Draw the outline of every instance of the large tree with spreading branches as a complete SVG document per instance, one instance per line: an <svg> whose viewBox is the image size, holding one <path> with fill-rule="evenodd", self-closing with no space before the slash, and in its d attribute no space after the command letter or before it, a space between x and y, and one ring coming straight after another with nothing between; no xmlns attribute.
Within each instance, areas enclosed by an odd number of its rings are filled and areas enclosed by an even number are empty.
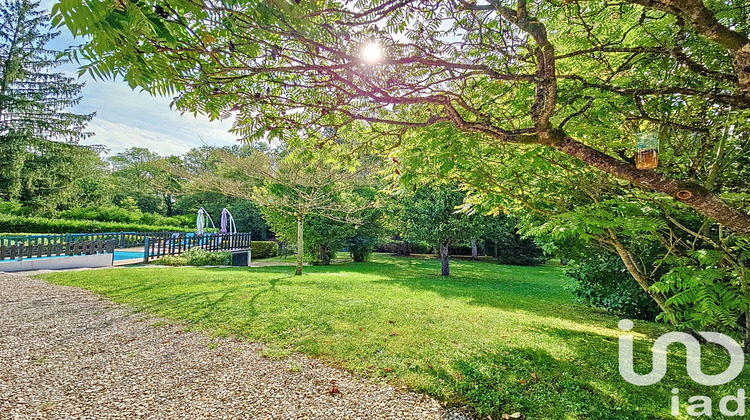
<svg viewBox="0 0 750 420"><path fill-rule="evenodd" d="M236 129L248 138L279 134L285 130L319 126L339 127L355 120L405 129L448 123L465 132L478 133L498 143L540 144L551 147L622 179L671 196L728 227L750 234L750 215L725 203L696 179L681 179L673 174L637 170L631 163L610 154L606 143L590 142L567 124L599 125L585 114L590 108L606 106L626 118L659 123L713 140L700 118L716 118L750 108L750 45L747 3L741 0L703 2L698 0L662 0L529 2L492 0L481 3L461 0L438 2L419 0L366 1L354 8L338 1L124 1L85 2L80 0L59 3L55 9L57 22L63 22L77 35L92 37L76 56L89 61L82 69L100 77L120 75L130 84L157 94L174 94L176 107L217 117L237 113ZM665 104L677 109L683 106L697 109L692 119L662 109ZM382 57L363 57L361 52L374 42L382 48Z"/></svg>
<svg viewBox="0 0 750 420"><path fill-rule="evenodd" d="M744 291L745 300L731 304L734 312L746 312L750 294L745 267L750 220L746 175L750 140L750 7L745 0L571 0L549 1L507 0L374 0L352 3L343 1L117 0L94 2L70 0L57 4L54 18L88 41L72 54L83 62L82 70L98 77L120 76L132 86L157 94L174 96L174 107L219 118L235 117L235 130L248 140L282 136L302 130L335 130L336 138L357 137L357 144L390 154L403 183L416 182L418 172L457 178L476 189L470 197L481 203L483 190L503 197L497 208L508 209L508 200L546 217L591 211L579 234L598 241L619 256L635 280L668 312L670 296L652 286L663 263L641 264L634 252L640 231L663 243L667 258L689 258L703 246L718 254L712 269L732 266L732 286ZM659 132L662 144L659 169L642 170L634 166L634 133ZM644 205L659 212L662 221L638 230L627 224L655 217ZM634 213L613 222L601 215L625 213Z"/></svg>

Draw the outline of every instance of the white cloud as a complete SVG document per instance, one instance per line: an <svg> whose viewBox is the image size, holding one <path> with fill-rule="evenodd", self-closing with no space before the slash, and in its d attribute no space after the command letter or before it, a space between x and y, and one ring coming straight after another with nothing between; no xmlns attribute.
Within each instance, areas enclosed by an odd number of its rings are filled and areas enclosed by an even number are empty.
<svg viewBox="0 0 750 420"><path fill-rule="evenodd" d="M111 155L132 147L145 147L161 155L180 155L194 147L198 147L204 144L219 146L232 143L216 141L207 136L202 139L197 132L191 133L187 128L180 133L171 134L138 127L120 122L109 121L98 117L90 123L89 130L95 133L95 136L87 140L82 144L103 144L111 150Z"/></svg>
<svg viewBox="0 0 750 420"><path fill-rule="evenodd" d="M89 125L89 130L97 134L85 144L103 144L116 153L133 146L145 147L160 154L181 154L203 144L220 145L236 144L236 137L227 132L232 126L232 121L211 121L203 116L181 115L169 108L170 98L154 97L149 94L131 90L124 81L96 81L85 74L80 80L85 82L82 101L72 111L79 113L97 112L97 115ZM72 45L80 44L80 40L75 40L66 28L61 28L61 35L50 43L49 47L58 50L63 50ZM54 70L76 77L78 66L73 63L60 66ZM41 6L49 9L55 0L43 0Z"/></svg>
<svg viewBox="0 0 750 420"><path fill-rule="evenodd" d="M170 99L157 97L131 90L127 85L121 82L98 82L88 81L83 93L83 102L74 110L85 113L97 111L97 115L88 128L97 135L86 143L104 144L115 153L134 146L145 147L162 154L182 154L190 149L204 144L219 145L230 145L236 143L236 137L228 132L231 127L231 121L210 121L204 116L195 117L188 114L183 115L169 108ZM133 144L132 138L138 139L137 144Z"/></svg>

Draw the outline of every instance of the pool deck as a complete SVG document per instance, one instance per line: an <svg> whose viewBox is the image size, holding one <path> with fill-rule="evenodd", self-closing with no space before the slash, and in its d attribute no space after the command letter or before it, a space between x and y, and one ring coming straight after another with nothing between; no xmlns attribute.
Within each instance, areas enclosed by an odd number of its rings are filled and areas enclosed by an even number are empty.
<svg viewBox="0 0 750 420"><path fill-rule="evenodd" d="M133 259L117 260L113 262L113 266L124 266L138 264L143 263L143 259L141 258L136 258L138 259Z"/></svg>

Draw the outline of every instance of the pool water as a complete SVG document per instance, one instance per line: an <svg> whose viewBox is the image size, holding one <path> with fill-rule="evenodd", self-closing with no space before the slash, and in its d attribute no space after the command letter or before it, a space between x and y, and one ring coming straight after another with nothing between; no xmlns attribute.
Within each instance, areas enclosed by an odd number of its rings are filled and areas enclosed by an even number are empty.
<svg viewBox="0 0 750 420"><path fill-rule="evenodd" d="M114 260L116 261L132 259L143 259L145 253L141 252L125 251L119 251L115 250L114 255Z"/></svg>

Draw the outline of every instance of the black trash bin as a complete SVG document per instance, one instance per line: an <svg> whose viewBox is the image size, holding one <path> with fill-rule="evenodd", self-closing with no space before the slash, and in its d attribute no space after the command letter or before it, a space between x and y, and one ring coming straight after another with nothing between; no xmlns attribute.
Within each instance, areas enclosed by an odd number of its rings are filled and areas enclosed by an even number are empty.
<svg viewBox="0 0 750 420"><path fill-rule="evenodd" d="M232 266L239 267L245 267L249 266L249 259L250 251L241 251L237 252L232 252Z"/></svg>

